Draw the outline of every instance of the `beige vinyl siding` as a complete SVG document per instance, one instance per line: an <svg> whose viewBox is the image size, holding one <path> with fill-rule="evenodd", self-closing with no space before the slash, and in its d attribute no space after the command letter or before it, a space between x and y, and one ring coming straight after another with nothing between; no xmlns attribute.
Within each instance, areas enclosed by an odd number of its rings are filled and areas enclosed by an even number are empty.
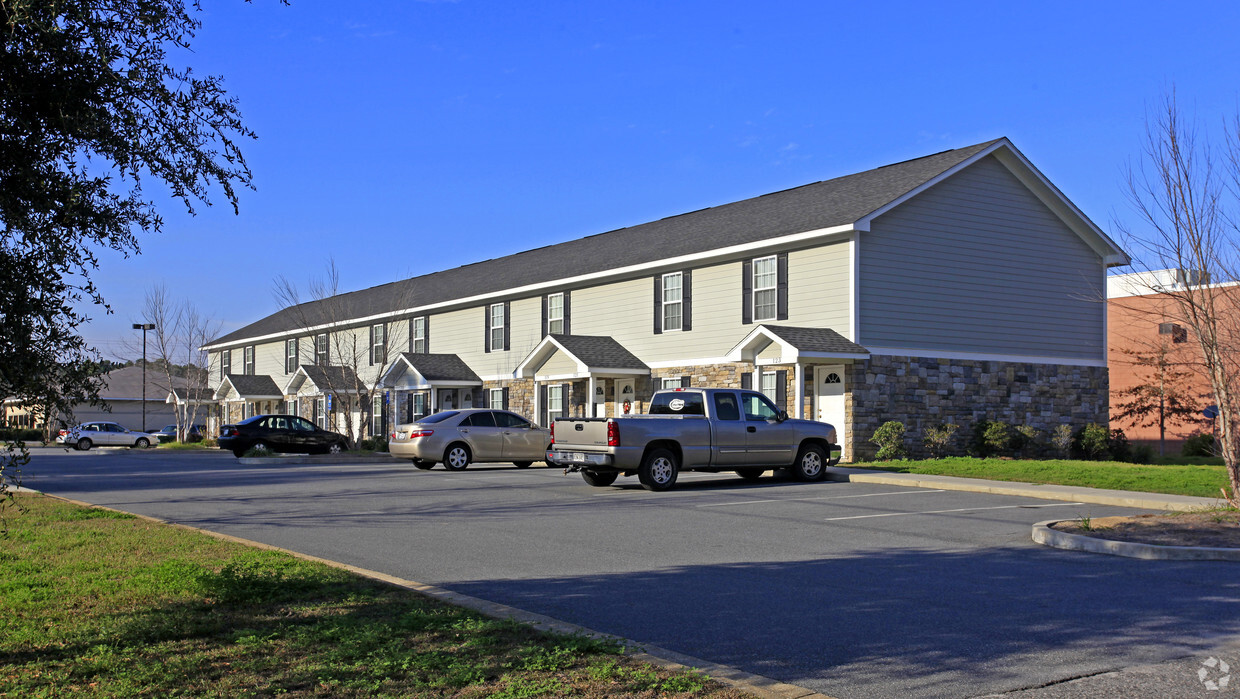
<svg viewBox="0 0 1240 699"><path fill-rule="evenodd" d="M850 271L851 247L848 241L840 241L835 243L789 253L789 319L773 324L821 328L829 328L850 339L850 292L851 288Z"/></svg>
<svg viewBox="0 0 1240 699"><path fill-rule="evenodd" d="M860 234L859 287L860 344L867 346L1104 360L1105 267L1101 258L1033 195L996 158L988 157L873 221L870 232Z"/></svg>
<svg viewBox="0 0 1240 699"><path fill-rule="evenodd" d="M545 362L543 366L537 369L537 374L542 375L550 375L554 376L577 373L578 368L576 362L572 361L563 351L558 351Z"/></svg>
<svg viewBox="0 0 1240 699"><path fill-rule="evenodd" d="M514 371L517 364L529 354L541 339L541 297L514 300L510 304L509 332L510 350L486 352L484 346L484 306L477 306L457 311L432 315L430 321L430 352L456 354L480 376L506 376Z"/></svg>
<svg viewBox="0 0 1240 699"><path fill-rule="evenodd" d="M260 344L256 346L255 355L255 375L270 375L277 384L281 386L281 378L285 376L284 371L284 341ZM234 361L234 370L238 368ZM244 350L241 355L244 359Z"/></svg>

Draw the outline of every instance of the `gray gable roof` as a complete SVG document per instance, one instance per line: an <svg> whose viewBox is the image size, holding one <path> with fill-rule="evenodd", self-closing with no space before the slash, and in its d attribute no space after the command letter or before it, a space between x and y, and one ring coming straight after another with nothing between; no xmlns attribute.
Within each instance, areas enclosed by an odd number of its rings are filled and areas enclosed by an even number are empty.
<svg viewBox="0 0 1240 699"><path fill-rule="evenodd" d="M338 365L326 366L303 364L299 368L317 388L338 391L355 391L361 383L352 368Z"/></svg>
<svg viewBox="0 0 1240 699"><path fill-rule="evenodd" d="M589 367L613 369L632 369L647 370L649 367L610 336L592 336L552 334L548 336L581 362Z"/></svg>
<svg viewBox="0 0 1240 699"><path fill-rule="evenodd" d="M402 353L402 357L428 382L443 381L469 381L481 383L480 377L462 360L455 354Z"/></svg>
<svg viewBox="0 0 1240 699"><path fill-rule="evenodd" d="M258 397L281 396L282 392L273 379L267 375L252 375L228 374L225 378L242 397Z"/></svg>
<svg viewBox="0 0 1240 699"><path fill-rule="evenodd" d="M864 347L850 341L835 331L828 328L813 328L769 325L764 323L762 326L779 338L803 352L840 353L855 353L868 355L869 351Z"/></svg>
<svg viewBox="0 0 1240 699"><path fill-rule="evenodd" d="M764 240L790 234L854 223L972 157L1002 138L829 180L502 257L306 303L280 311L212 341L211 345L235 343L249 338L297 331L327 323L366 317L486 294L562 278L565 270L586 274Z"/></svg>

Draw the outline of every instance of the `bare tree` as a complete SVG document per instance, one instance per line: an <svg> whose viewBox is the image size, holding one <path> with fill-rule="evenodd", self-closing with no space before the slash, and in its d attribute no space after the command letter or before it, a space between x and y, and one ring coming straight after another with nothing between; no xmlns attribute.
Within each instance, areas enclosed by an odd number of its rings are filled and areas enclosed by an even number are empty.
<svg viewBox="0 0 1240 699"><path fill-rule="evenodd" d="M328 365L343 370L325 372L320 380L327 384L319 387L335 400L334 413L342 411L346 436L353 444L361 436L363 427L369 427L374 434L380 417L373 414L374 398L380 393L379 380L399 356L400 349L392 347L391 336L408 332L409 319L390 321L384 324L384 342L373 344L370 326L358 326L356 319L367 315L369 310L356 307L357 293L340 293L339 269L333 259L329 259L323 277L312 277L308 284L309 299L303 300L297 286L282 275L274 279L273 294L278 303L290 313L303 336L313 344L318 336L325 336L328 347ZM388 298L391 308L409 307L401 284L392 284Z"/></svg>
<svg viewBox="0 0 1240 699"><path fill-rule="evenodd" d="M1142 161L1126 175L1128 199L1139 216L1141 232L1123 230L1132 247L1144 251L1146 263L1180 271L1180 283L1150 290L1168 296L1177 321L1184 325L1200 354L1202 372L1208 381L1218 411L1215 420L1218 450L1226 467L1231 492L1223 495L1234 505L1240 505L1240 456L1237 443L1240 403L1234 389L1240 355L1240 314L1237 260L1240 256L1240 113L1225 123L1225 135L1219 148L1199 136L1197 125L1183 119L1173 91L1148 121Z"/></svg>
<svg viewBox="0 0 1240 699"><path fill-rule="evenodd" d="M212 318L205 316L188 300L173 302L164 284L157 284L148 289L143 310L144 321L155 325L152 334L155 362L163 373L168 391L174 391L187 402L184 410L178 401L175 412L178 441L185 441L197 420L201 397L207 392L209 383L208 356L202 348L219 332L220 324Z"/></svg>
<svg viewBox="0 0 1240 699"><path fill-rule="evenodd" d="M1194 368L1177 361L1176 353L1166 344L1156 344L1143 350L1129 349L1122 350L1137 370L1142 382L1117 392L1122 401L1116 406L1117 410L1111 417L1112 421L1130 421L1131 425L1141 427L1157 426L1159 433L1159 456L1164 455L1167 426L1198 426L1203 422L1198 397L1193 390L1193 380L1198 374Z"/></svg>

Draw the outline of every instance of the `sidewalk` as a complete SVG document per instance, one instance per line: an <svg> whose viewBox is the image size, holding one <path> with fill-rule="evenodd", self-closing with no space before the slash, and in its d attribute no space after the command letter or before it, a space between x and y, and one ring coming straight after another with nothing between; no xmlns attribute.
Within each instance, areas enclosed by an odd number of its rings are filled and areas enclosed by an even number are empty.
<svg viewBox="0 0 1240 699"><path fill-rule="evenodd" d="M987 493L1116 506L1163 511L1190 511L1222 505L1222 499L1129 491L1109 490L1072 486L1036 484L945 476L898 473L840 467L828 467L827 476L829 480L872 483L900 486Z"/></svg>

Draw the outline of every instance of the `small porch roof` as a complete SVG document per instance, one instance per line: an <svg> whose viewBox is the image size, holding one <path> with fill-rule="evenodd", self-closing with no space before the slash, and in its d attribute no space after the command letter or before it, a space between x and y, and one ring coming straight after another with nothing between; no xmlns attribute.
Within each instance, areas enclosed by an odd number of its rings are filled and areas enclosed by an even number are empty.
<svg viewBox="0 0 1240 699"><path fill-rule="evenodd" d="M548 335L523 359L514 372L516 378L533 378L537 380L587 378L593 376L628 376L647 375L651 372L649 367L610 336L556 335ZM543 374L538 371L557 354L562 355L573 368L567 371L558 371L554 374Z"/></svg>
<svg viewBox="0 0 1240 699"><path fill-rule="evenodd" d="M385 387L396 387L399 382L402 388L416 389L433 388L452 388L473 387L482 385L481 379L457 354L401 353L380 379L381 385Z"/></svg>
<svg viewBox="0 0 1240 699"><path fill-rule="evenodd" d="M268 375L245 375L227 374L215 392L213 398L217 401L262 400L278 400L283 399L283 395L274 380Z"/></svg>
<svg viewBox="0 0 1240 699"><path fill-rule="evenodd" d="M182 387L174 387L167 396L165 402L169 404L176 404L180 405L189 404L207 404L216 401L215 394L210 388L195 388L191 389Z"/></svg>
<svg viewBox="0 0 1240 699"><path fill-rule="evenodd" d="M850 341L830 328L812 328L770 325L763 324L756 327L728 352L726 357L729 361L748 362L759 364L811 364L828 362L832 360L858 360L869 359L869 349ZM780 356L760 359L758 355L772 344L777 344L780 350Z"/></svg>
<svg viewBox="0 0 1240 699"><path fill-rule="evenodd" d="M342 366L300 365L297 370L286 383L283 390L283 395L290 396L298 395L308 383L313 393L352 394L359 393L359 382L356 374L351 368Z"/></svg>

